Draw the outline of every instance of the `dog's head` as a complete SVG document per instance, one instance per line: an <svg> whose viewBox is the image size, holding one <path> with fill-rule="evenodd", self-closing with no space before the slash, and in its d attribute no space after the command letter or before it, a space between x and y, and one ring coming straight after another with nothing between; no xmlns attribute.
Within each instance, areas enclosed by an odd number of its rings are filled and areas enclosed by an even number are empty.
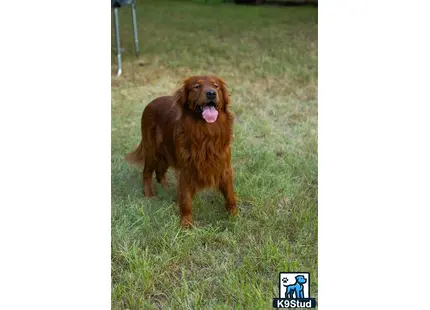
<svg viewBox="0 0 430 310"><path fill-rule="evenodd" d="M209 123L216 122L219 112L226 112L230 103L226 83L220 78L216 76L193 76L185 79L181 88L176 91L174 95L174 99L177 104L201 117L201 119Z"/></svg>
<svg viewBox="0 0 430 310"><path fill-rule="evenodd" d="M302 284L306 283L306 279L303 275L299 275L295 277L296 279L296 283Z"/></svg>

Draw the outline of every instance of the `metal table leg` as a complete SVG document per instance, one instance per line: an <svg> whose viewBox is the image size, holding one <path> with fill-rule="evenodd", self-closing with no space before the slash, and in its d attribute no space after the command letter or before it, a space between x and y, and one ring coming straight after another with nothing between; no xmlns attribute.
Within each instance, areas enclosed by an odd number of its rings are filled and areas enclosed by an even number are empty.
<svg viewBox="0 0 430 310"><path fill-rule="evenodd" d="M138 34L137 27L136 8L136 3L135 0L132 4L132 17L133 29L134 41L136 56L138 57L140 52L139 49Z"/></svg>
<svg viewBox="0 0 430 310"><path fill-rule="evenodd" d="M122 72L122 67L121 52L120 41L119 22L118 9L116 6L114 9L114 19L115 31L116 43L117 57L117 61L118 67L117 76L120 76Z"/></svg>

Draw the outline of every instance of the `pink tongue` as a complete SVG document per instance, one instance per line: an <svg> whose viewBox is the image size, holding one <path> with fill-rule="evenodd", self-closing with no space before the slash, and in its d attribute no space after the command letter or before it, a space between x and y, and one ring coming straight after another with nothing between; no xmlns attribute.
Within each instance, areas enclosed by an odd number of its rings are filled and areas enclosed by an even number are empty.
<svg viewBox="0 0 430 310"><path fill-rule="evenodd" d="M211 123L215 122L217 118L218 114L218 111L212 106L204 106L202 115L206 122Z"/></svg>

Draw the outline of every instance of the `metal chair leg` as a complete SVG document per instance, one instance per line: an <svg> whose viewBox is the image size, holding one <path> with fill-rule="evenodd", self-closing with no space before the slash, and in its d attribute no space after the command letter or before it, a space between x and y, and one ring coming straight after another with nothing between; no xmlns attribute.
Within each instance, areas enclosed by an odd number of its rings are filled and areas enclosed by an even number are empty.
<svg viewBox="0 0 430 310"><path fill-rule="evenodd" d="M119 25L118 8L114 8L114 17L115 33L116 41L117 59L117 63L118 67L117 76L120 76L122 72L122 62L121 55L120 38Z"/></svg>
<svg viewBox="0 0 430 310"><path fill-rule="evenodd" d="M138 34L137 27L136 8L136 2L133 2L132 5L132 19L133 27L134 43L136 55L138 57L140 53L139 49Z"/></svg>

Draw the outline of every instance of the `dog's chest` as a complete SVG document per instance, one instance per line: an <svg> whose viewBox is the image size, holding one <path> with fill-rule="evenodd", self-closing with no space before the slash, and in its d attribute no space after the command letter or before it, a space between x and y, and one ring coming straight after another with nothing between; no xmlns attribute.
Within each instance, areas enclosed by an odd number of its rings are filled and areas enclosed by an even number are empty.
<svg viewBox="0 0 430 310"><path fill-rule="evenodd" d="M181 166L186 169L192 171L196 177L201 176L201 178L216 176L223 171L230 161L230 138L227 133L221 132L211 133L210 135L201 131L199 132L193 132L193 134L185 135L187 134L182 135L177 150L181 159Z"/></svg>
<svg viewBox="0 0 430 310"><path fill-rule="evenodd" d="M190 146L189 153L189 160L185 162L184 170L186 170L190 178L200 187L212 187L217 186L224 170L227 168L230 161L229 157L229 153L225 148L221 149L213 148L209 142L208 144L204 144L200 147L194 145Z"/></svg>
<svg viewBox="0 0 430 310"><path fill-rule="evenodd" d="M207 185L215 182L225 168L229 166L230 162L230 143L232 135L232 131L231 124L224 114L220 114L219 118L216 123L212 124L198 123L186 118L177 129L176 140L176 153L178 156L180 167L186 171L183 171L191 176L199 183Z"/></svg>
<svg viewBox="0 0 430 310"><path fill-rule="evenodd" d="M227 144L219 138L217 139L212 137L212 138L197 140L197 141L189 139L185 144L185 149L189 155L187 160L189 165L193 166L198 169L202 171L206 171L220 168L226 160Z"/></svg>

